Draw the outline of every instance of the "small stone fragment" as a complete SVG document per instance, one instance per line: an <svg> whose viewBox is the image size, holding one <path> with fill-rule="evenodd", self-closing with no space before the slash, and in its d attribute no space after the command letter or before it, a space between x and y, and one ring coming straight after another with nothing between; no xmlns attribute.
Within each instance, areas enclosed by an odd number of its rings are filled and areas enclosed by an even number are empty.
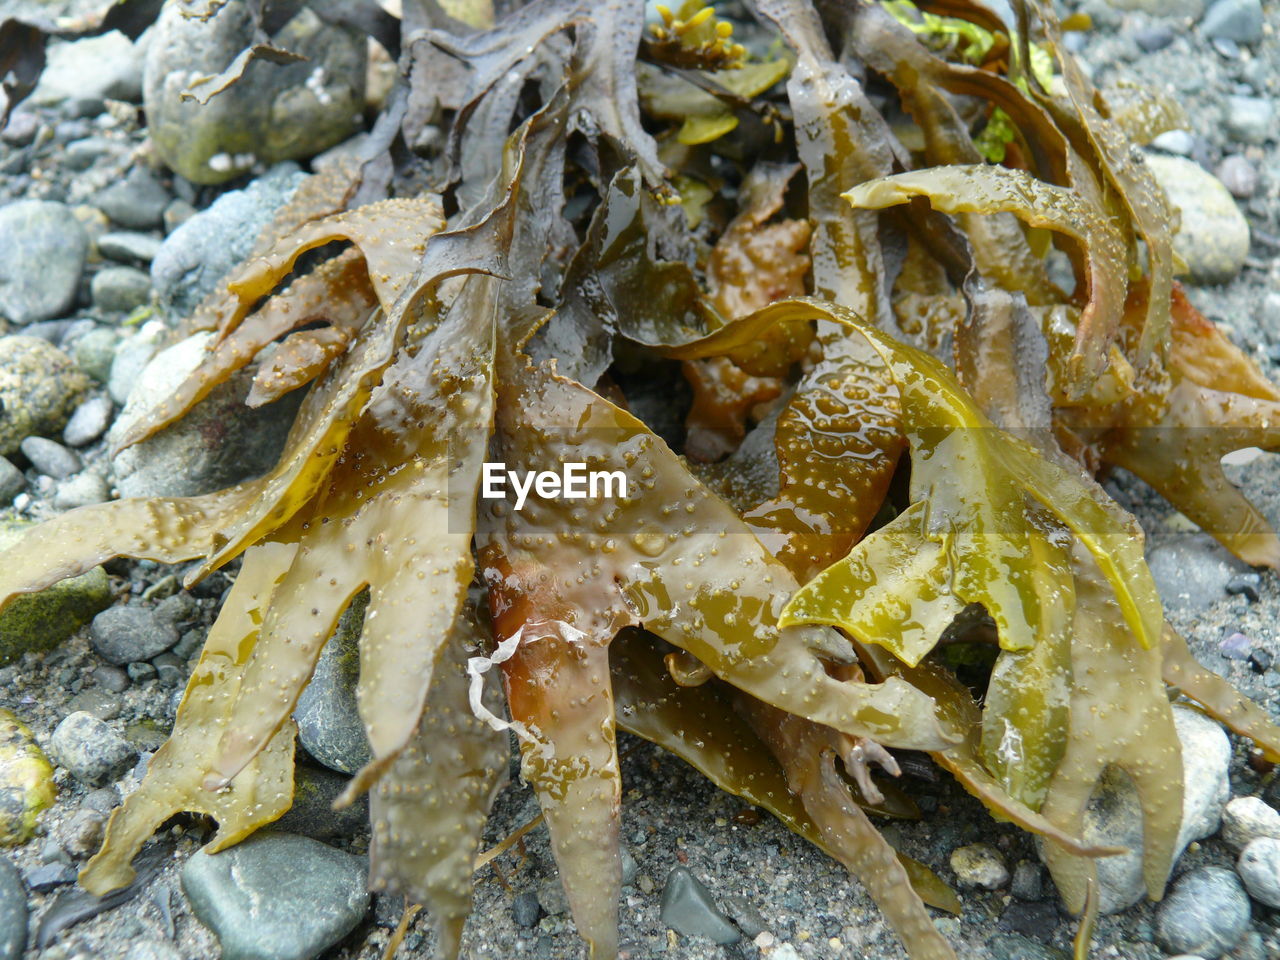
<svg viewBox="0 0 1280 960"><path fill-rule="evenodd" d="M82 807L60 825L57 835L64 849L74 857L82 859L94 854L100 846L105 818L103 814L96 810Z"/></svg>
<svg viewBox="0 0 1280 960"><path fill-rule="evenodd" d="M37 893L45 893L60 886L76 882L76 871L71 867L65 864L57 862L38 864L25 872L25 880L28 888Z"/></svg>
<svg viewBox="0 0 1280 960"><path fill-rule="evenodd" d="M1201 30L1204 35L1212 39L1222 39L1248 44L1255 43L1262 39L1263 23L1263 15L1260 0L1218 0L1206 12L1201 23Z"/></svg>
<svg viewBox="0 0 1280 960"><path fill-rule="evenodd" d="M85 470L79 474L60 483L57 488L52 499L54 508L60 510L69 510L81 507L105 502L110 499L110 488L100 474L92 470Z"/></svg>
<svg viewBox="0 0 1280 960"><path fill-rule="evenodd" d="M1009 881L1009 873L998 851L989 843L976 843L959 847L952 852L950 858L950 865L961 886L993 890L1003 887Z"/></svg>
<svg viewBox="0 0 1280 960"><path fill-rule="evenodd" d="M158 253L161 246L161 240L149 234L129 231L116 231L103 234L97 241L97 248L103 256L121 263L132 264L136 263L149 264Z"/></svg>
<svg viewBox="0 0 1280 960"><path fill-rule="evenodd" d="M91 786L98 786L118 778L130 768L136 759L137 751L105 723L85 712L75 712L63 719L55 729L50 744L51 753L56 762L68 770L80 781Z"/></svg>
<svg viewBox="0 0 1280 960"><path fill-rule="evenodd" d="M536 893L529 891L525 891L515 897L512 902L511 912L514 922L520 927L534 927L538 922L542 913Z"/></svg>
<svg viewBox="0 0 1280 960"><path fill-rule="evenodd" d="M1010 891L1014 897L1028 901L1040 901L1044 895L1044 870L1040 865L1028 860L1023 860L1016 863L1012 876Z"/></svg>
<svg viewBox="0 0 1280 960"><path fill-rule="evenodd" d="M85 229L66 205L50 201L24 200L0 206L0 316L20 325L59 317L72 306L88 253L89 239Z"/></svg>
<svg viewBox="0 0 1280 960"><path fill-rule="evenodd" d="M1274 133L1274 105L1270 99L1263 97L1229 96L1226 101L1225 129L1232 140L1242 143L1256 145L1264 144Z"/></svg>
<svg viewBox="0 0 1280 960"><path fill-rule="evenodd" d="M719 909L710 891L685 866L677 866L670 872L663 892L661 906L661 919L664 924L684 936L702 936L720 944L731 944L741 939L741 933Z"/></svg>

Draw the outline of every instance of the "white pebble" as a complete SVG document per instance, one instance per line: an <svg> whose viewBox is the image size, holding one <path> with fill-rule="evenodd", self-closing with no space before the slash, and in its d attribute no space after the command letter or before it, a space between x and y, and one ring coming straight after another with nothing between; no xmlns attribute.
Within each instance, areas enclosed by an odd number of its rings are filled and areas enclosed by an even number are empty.
<svg viewBox="0 0 1280 960"><path fill-rule="evenodd" d="M999 853L992 845L985 843L976 843L960 847L951 852L950 865L962 886L994 890L1004 886L1009 881L1009 873Z"/></svg>
<svg viewBox="0 0 1280 960"><path fill-rule="evenodd" d="M1280 908L1280 840L1272 837L1260 837L1248 843L1242 851L1237 863L1237 870L1247 891L1253 899L1269 907Z"/></svg>
<svg viewBox="0 0 1280 960"><path fill-rule="evenodd" d="M1234 850L1241 850L1253 840L1262 837L1280 838L1280 813L1258 797L1246 796L1232 799L1223 809L1221 835L1223 840Z"/></svg>

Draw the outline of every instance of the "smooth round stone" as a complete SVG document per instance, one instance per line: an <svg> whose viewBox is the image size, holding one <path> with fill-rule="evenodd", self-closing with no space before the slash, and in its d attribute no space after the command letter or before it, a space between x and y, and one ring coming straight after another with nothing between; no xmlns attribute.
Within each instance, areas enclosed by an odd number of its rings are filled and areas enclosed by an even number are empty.
<svg viewBox="0 0 1280 960"><path fill-rule="evenodd" d="M1229 96L1226 103L1225 127L1228 134L1235 141L1247 144L1259 145L1264 143L1275 134L1275 113L1272 101L1263 97Z"/></svg>
<svg viewBox="0 0 1280 960"><path fill-rule="evenodd" d="M164 211L172 198L154 174L147 168L139 166L133 168L124 179L104 189L95 198L96 205L115 223L135 230L157 228L162 225Z"/></svg>
<svg viewBox="0 0 1280 960"><path fill-rule="evenodd" d="M116 261L126 263L150 263L158 253L162 242L157 238L145 233L119 231L104 234L98 238L96 246L103 256Z"/></svg>
<svg viewBox="0 0 1280 960"><path fill-rule="evenodd" d="M71 308L88 253L89 241L85 228L65 204L47 201L23 200L0 207L0 315L19 325L54 318Z"/></svg>
<svg viewBox="0 0 1280 960"><path fill-rule="evenodd" d="M120 665L151 659L173 647L179 641L179 633L173 624L157 616L154 610L139 606L112 606L94 617L90 632L90 640L95 651L110 663Z"/></svg>
<svg viewBox="0 0 1280 960"><path fill-rule="evenodd" d="M47 63L29 100L36 106L53 106L65 101L90 99L100 101L110 99L137 102L141 100L142 70L141 57L133 42L117 30L102 35L66 42L50 42L47 52Z"/></svg>
<svg viewBox="0 0 1280 960"><path fill-rule="evenodd" d="M105 312L128 312L148 303L151 293L151 282L149 274L134 267L124 266L104 267L92 278L91 291L94 306Z"/></svg>
<svg viewBox="0 0 1280 960"><path fill-rule="evenodd" d="M1263 38L1263 14L1260 0L1217 0L1206 12L1200 26L1201 33L1214 40L1222 39L1247 44L1255 43Z"/></svg>
<svg viewBox="0 0 1280 960"><path fill-rule="evenodd" d="M114 780L130 769L137 757L137 751L104 722L86 712L75 712L63 719L55 729L50 742L50 752L56 762L68 770L81 782L95 787Z"/></svg>
<svg viewBox="0 0 1280 960"><path fill-rule="evenodd" d="M110 425L114 407L109 397L100 395L88 399L77 407L63 431L63 442L70 446L81 447L90 444L104 434Z"/></svg>
<svg viewBox="0 0 1280 960"><path fill-rule="evenodd" d="M1222 840L1233 849L1240 850L1255 839L1266 837L1280 840L1280 812L1258 797L1247 796L1234 798L1228 802L1223 811L1221 833Z"/></svg>
<svg viewBox="0 0 1280 960"><path fill-rule="evenodd" d="M197 851L184 865L181 876L183 889L197 917L218 937L224 960L311 960L346 936L362 920L369 906L366 861L306 837L265 830L215 855Z"/></svg>
<svg viewBox="0 0 1280 960"><path fill-rule="evenodd" d="M8 858L0 857L0 960L20 960L24 954L27 937L27 912L26 892L20 872Z"/></svg>
<svg viewBox="0 0 1280 960"><path fill-rule="evenodd" d="M1203 867L1191 871L1181 877L1158 908L1156 937L1159 943L1172 953L1191 953L1209 960L1216 960L1235 946L1247 929L1251 918L1249 900L1241 881L1234 872L1220 867Z"/></svg>
<svg viewBox="0 0 1280 960"><path fill-rule="evenodd" d="M1249 251L1250 237L1248 224L1228 190L1223 184L1193 161L1184 158L1149 154L1146 161L1152 173L1166 193L1171 204L1181 211L1181 228L1174 238L1174 247L1186 262L1191 279L1198 284L1218 284L1227 282L1238 274Z"/></svg>
<svg viewBox="0 0 1280 960"><path fill-rule="evenodd" d="M309 683L299 698L294 714L300 743L317 761L332 769L351 776L371 760L371 752L357 706L356 691L359 675L359 640L368 593L359 594L342 616L334 633L326 643Z"/></svg>
<svg viewBox="0 0 1280 960"><path fill-rule="evenodd" d="M76 454L62 445L46 438L33 436L23 440L20 446L21 451L39 473L58 479L64 479L78 472L82 467Z"/></svg>
<svg viewBox="0 0 1280 960"><path fill-rule="evenodd" d="M113 328L96 326L67 346L68 350L79 368L99 383L106 383L109 378L120 336Z"/></svg>
<svg viewBox="0 0 1280 960"><path fill-rule="evenodd" d="M26 486L26 479L22 471L17 468L6 458L0 456L0 504L7 504L12 501L14 497L23 492Z"/></svg>
<svg viewBox="0 0 1280 960"><path fill-rule="evenodd" d="M1264 835L1252 840L1243 848L1237 862L1237 870L1250 896L1255 900L1271 908L1280 908L1280 839Z"/></svg>
<svg viewBox="0 0 1280 960"><path fill-rule="evenodd" d="M8 456L17 451L22 441L29 436L55 435L61 430L89 384L89 379L64 352L42 339L29 336L0 336L0 427L0 455Z"/></svg>
<svg viewBox="0 0 1280 960"><path fill-rule="evenodd" d="M1225 157L1216 170L1216 175L1232 195L1238 199L1247 199L1257 192L1260 182L1260 174L1247 158L1238 154Z"/></svg>
<svg viewBox="0 0 1280 960"><path fill-rule="evenodd" d="M990 843L976 843L959 847L953 851L950 857L950 865L961 886L993 890L1003 887L1009 880L1009 872L1000 854Z"/></svg>
<svg viewBox="0 0 1280 960"><path fill-rule="evenodd" d="M52 805L57 796L53 779L53 769L26 725L9 711L0 709L0 847L28 842L36 832L40 813Z"/></svg>
<svg viewBox="0 0 1280 960"><path fill-rule="evenodd" d="M701 936L720 944L731 944L741 939L741 933L717 906L711 892L686 867L678 866L670 872L663 892L661 904L661 919L664 924L684 936Z"/></svg>

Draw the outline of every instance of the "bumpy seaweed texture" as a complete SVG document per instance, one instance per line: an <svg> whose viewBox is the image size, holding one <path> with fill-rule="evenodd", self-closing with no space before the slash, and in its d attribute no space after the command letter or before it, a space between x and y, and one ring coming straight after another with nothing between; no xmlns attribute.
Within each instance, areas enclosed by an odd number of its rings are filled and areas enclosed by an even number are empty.
<svg viewBox="0 0 1280 960"><path fill-rule="evenodd" d="M1050 12L1020 4L1016 25L967 0L830 4L758 0L759 22L731 22L689 2L646 30L639 3L538 0L505 11L420 0L404 9L405 88L374 131L365 162L312 178L186 326L215 331L207 360L122 441L130 445L178 420L239 368L256 367L249 404L307 391L277 465L263 477L199 497L124 501L79 509L31 531L0 563L3 602L123 555L192 565L191 581L242 556L242 566L192 676L171 737L117 813L81 882L100 893L130 882L132 860L158 825L182 810L213 816L218 850L282 815L291 803L292 711L343 609L367 587L357 702L373 755L343 798L371 792L371 883L428 908L443 958L460 953L477 848L515 736L523 778L537 793L576 926L598 959L618 953L620 728L670 751L828 852L858 876L917 960L954 958L927 911L960 907L938 875L890 848L872 818L920 816L894 780L897 750L925 751L995 814L1045 838L1045 858L1069 908L1087 910L1096 858L1118 852L1080 839L1083 809L1105 771L1119 767L1136 784L1144 813L1143 873L1151 897L1163 894L1181 814L1181 762L1169 701L1180 693L1280 760L1280 729L1199 663L1164 622L1137 525L1094 482L1112 464L1136 472L1248 562L1280 566L1280 540L1221 473L1220 456L1241 446L1280 447L1279 393L1174 284L1173 217L1130 142L1169 121L1159 97L1096 92L1061 49ZM481 498L481 464L491 457L518 471L558 470L566 462L625 475L620 496ZM990 672L962 683L939 651L951 639L992 645ZM903 120L889 125L865 90L896 91ZM421 131L431 121L449 125L443 151L429 155ZM1051 255L1070 261L1074 290L1049 281Z"/></svg>

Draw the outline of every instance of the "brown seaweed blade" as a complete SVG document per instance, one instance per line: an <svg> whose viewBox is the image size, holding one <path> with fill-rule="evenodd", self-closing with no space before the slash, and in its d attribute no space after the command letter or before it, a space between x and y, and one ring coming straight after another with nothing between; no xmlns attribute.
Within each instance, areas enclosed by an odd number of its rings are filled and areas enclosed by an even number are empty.
<svg viewBox="0 0 1280 960"><path fill-rule="evenodd" d="M1076 338L1076 353L1085 373L1096 375L1106 363L1106 347L1114 340L1122 318L1127 284L1125 269L1128 259L1123 238L1104 213L1075 191L1041 181L1024 171L981 165L958 165L904 173L861 184L843 194L855 208L879 209L908 202L912 197L927 197L934 208L947 213L1011 212L1030 225L1062 233L1079 244L1087 264L1088 302L1082 312Z"/></svg>
<svg viewBox="0 0 1280 960"><path fill-rule="evenodd" d="M1280 761L1280 730L1264 710L1240 694L1222 677L1199 664L1190 651L1185 640L1166 624L1164 636L1163 676L1165 683L1195 701L1211 716L1239 735L1249 738L1262 750L1264 758L1274 763Z"/></svg>
<svg viewBox="0 0 1280 960"><path fill-rule="evenodd" d="M1077 599L1071 642L1071 696L1066 746L1040 811L1045 818L1073 834L1081 829L1086 806L1107 767L1121 767L1136 787L1143 814L1143 878L1150 898L1162 897L1181 823L1183 782L1181 750L1162 676L1163 652L1159 647L1144 649L1128 632L1095 564L1079 549L1075 556ZM1097 884L1096 864L1049 842L1044 857L1068 909L1075 914L1084 909L1089 883Z"/></svg>
<svg viewBox="0 0 1280 960"><path fill-rule="evenodd" d="M248 659L257 639L261 613L293 558L295 546L273 542L247 550L241 571L204 645L202 656L190 679L170 737L150 760L143 783L111 816L102 848L80 874L83 886L97 895L128 885L135 876L129 862L155 830L173 814L184 811L204 813L218 820L218 832L208 847L212 852L233 844L286 812L292 803L294 730L292 721L282 726L259 756L222 790L207 790L203 783L205 770L214 757L220 735L226 728Z"/></svg>
<svg viewBox="0 0 1280 960"><path fill-rule="evenodd" d="M521 511L507 511L505 541L522 549L509 559L512 567L545 567L549 591L616 628L639 623L695 656L725 680L761 699L847 733L894 746L925 743L940 750L955 734L936 724L929 705L903 683L881 685L836 682L826 674L821 657L850 661L848 643L829 628L779 629L776 618L783 599L795 589L795 579L763 547L731 509L692 478L673 453L640 422L586 388L537 366L508 376L499 388L500 410L521 411L522 423L503 432L519 444L507 447L508 470L552 469L570 455L593 472L616 470L631 478L626 497L552 501L530 498ZM575 624L576 628L592 634L596 626Z"/></svg>
<svg viewBox="0 0 1280 960"><path fill-rule="evenodd" d="M464 609L455 625L454 640L445 647L434 674L421 722L409 744L392 762L370 793L370 888L403 894L410 902L423 904L433 916L438 934L437 956L449 960L458 956L463 922L471 910L474 861L495 792L505 776L508 753L507 736L493 730L473 713L469 703L468 656L480 656L485 634L474 620L474 611ZM486 697L490 711L497 709L496 697Z"/></svg>

